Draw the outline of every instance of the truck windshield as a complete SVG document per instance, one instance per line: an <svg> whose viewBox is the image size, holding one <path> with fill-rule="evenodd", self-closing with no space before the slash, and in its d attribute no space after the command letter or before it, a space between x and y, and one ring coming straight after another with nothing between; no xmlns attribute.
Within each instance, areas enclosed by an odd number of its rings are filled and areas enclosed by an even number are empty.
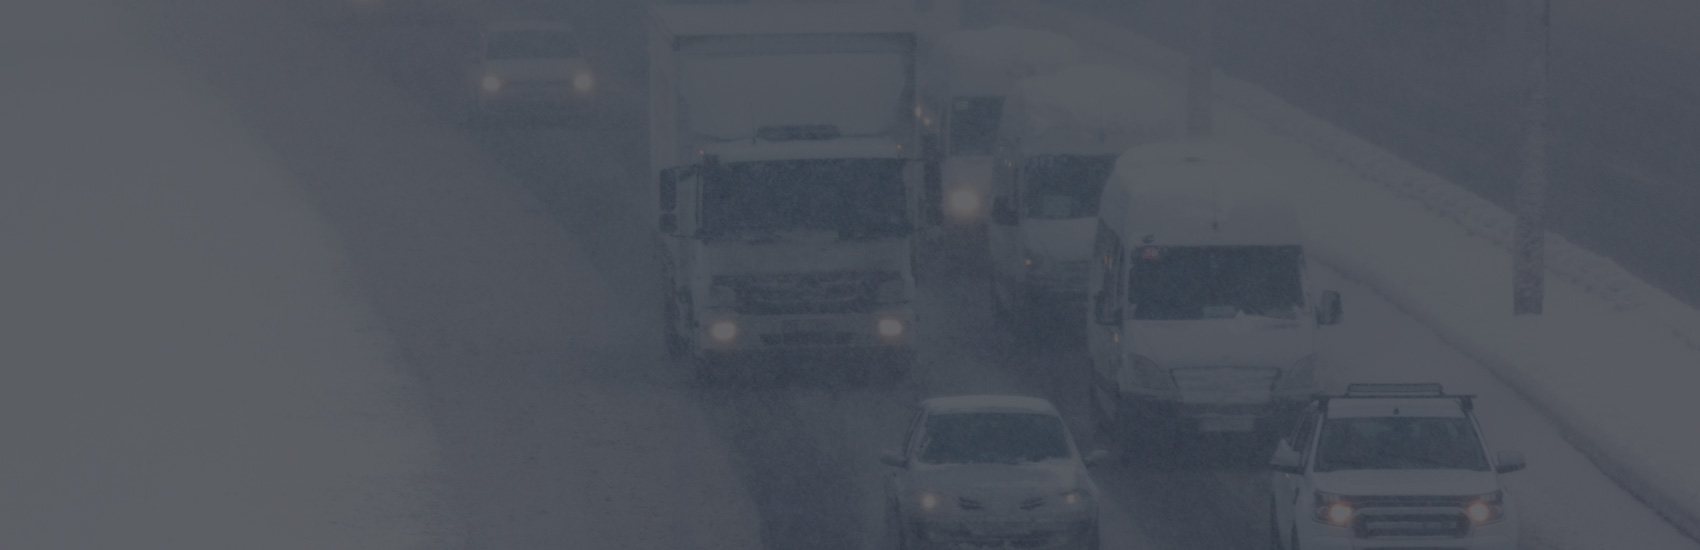
<svg viewBox="0 0 1700 550"><path fill-rule="evenodd" d="M800 160L729 163L707 172L701 206L704 232L713 235L733 234L742 231L824 230L838 232L841 238L864 239L904 235L908 230L905 187L901 172L906 163L900 159L855 159L827 160Z"/></svg>
<svg viewBox="0 0 1700 550"><path fill-rule="evenodd" d="M1022 184L1024 188L1023 198L1028 217L1044 219L1071 219L1097 216L1100 193L1113 171L1117 155L1039 155L1030 158L1026 164Z"/></svg>
<svg viewBox="0 0 1700 550"><path fill-rule="evenodd" d="M1236 317L1241 314L1289 319L1295 319L1302 306L1302 286L1303 254L1300 246L1181 246L1136 248L1131 253L1129 300L1135 306L1133 318L1144 320L1190 320Z"/></svg>
<svg viewBox="0 0 1700 550"><path fill-rule="evenodd" d="M996 96L984 96L968 97L957 97L953 102L950 115L951 155L991 155L997 136L998 126L1004 99Z"/></svg>
<svg viewBox="0 0 1700 550"><path fill-rule="evenodd" d="M486 41L486 58L495 60L516 59L549 59L578 57L579 53L574 36L570 33L562 31L506 31L488 34Z"/></svg>
<svg viewBox="0 0 1700 550"><path fill-rule="evenodd" d="M1316 471L1406 469L1432 469L1486 471L1489 465L1477 434L1467 418L1425 417L1367 417L1328 419L1324 424L1318 444L1315 465Z"/></svg>
<svg viewBox="0 0 1700 550"><path fill-rule="evenodd" d="M1055 416L1031 413L951 413L931 415L926 422L924 438L920 443L920 462L932 464L998 463L1015 463L1067 458L1071 455L1062 422Z"/></svg>

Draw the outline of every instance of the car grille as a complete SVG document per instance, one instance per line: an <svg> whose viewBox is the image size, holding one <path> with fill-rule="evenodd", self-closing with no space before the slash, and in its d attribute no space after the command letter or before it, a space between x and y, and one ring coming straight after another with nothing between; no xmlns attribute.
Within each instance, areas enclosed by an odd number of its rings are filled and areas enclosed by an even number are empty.
<svg viewBox="0 0 1700 550"><path fill-rule="evenodd" d="M1279 369L1269 368L1214 367L1174 369L1171 373L1176 386L1180 392L1183 403L1238 404L1260 404L1269 402L1272 389L1279 375Z"/></svg>
<svg viewBox="0 0 1700 550"><path fill-rule="evenodd" d="M894 273L846 270L813 273L733 276L719 278L715 284L732 287L737 296L737 309L739 313L756 315L865 312L874 310L877 305L876 295L881 284L897 277Z"/></svg>

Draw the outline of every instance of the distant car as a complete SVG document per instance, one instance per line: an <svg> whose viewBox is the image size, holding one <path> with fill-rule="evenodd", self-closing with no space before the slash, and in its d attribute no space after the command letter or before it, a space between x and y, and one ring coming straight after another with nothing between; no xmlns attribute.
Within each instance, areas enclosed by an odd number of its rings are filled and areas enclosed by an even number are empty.
<svg viewBox="0 0 1700 550"><path fill-rule="evenodd" d="M1521 453L1502 450L1490 461L1489 448L1474 416L1471 396L1446 394L1439 384L1352 384L1344 395L1318 397L1306 408L1293 432L1279 443L1272 461L1271 548L1290 550L1389 548L1511 550L1518 547L1518 511L1498 476L1525 468Z"/></svg>
<svg viewBox="0 0 1700 550"><path fill-rule="evenodd" d="M572 26L562 21L499 21L486 24L480 34L476 50L472 56L468 74L473 99L470 115L477 117L501 110L542 110L559 112L564 109L582 108L593 99L598 88L597 75Z"/></svg>
<svg viewBox="0 0 1700 550"><path fill-rule="evenodd" d="M1099 547L1099 492L1086 467L1108 458L1102 450L1081 457L1066 426L1053 405L1044 399L1009 396L956 396L924 400L913 418L901 452L886 453L881 462L902 469L887 478L887 526L899 549L912 550L967 548L1078 549L1095 550Z"/></svg>

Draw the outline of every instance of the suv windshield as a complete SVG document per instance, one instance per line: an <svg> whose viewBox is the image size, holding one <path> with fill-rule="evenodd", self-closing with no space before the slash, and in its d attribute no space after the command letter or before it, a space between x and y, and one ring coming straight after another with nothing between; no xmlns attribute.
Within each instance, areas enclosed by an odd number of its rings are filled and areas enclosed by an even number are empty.
<svg viewBox="0 0 1700 550"><path fill-rule="evenodd" d="M1002 97L990 96L960 97L955 99L951 108L950 121L951 155L990 155L996 142L998 126L1004 101Z"/></svg>
<svg viewBox="0 0 1700 550"><path fill-rule="evenodd" d="M1029 217L1044 219L1070 219L1097 216L1100 195L1115 167L1117 155L1039 155L1030 158L1026 164L1022 184L1024 188L1023 200Z"/></svg>
<svg viewBox="0 0 1700 550"><path fill-rule="evenodd" d="M572 58L580 55L573 34L561 31L543 31L508 31L488 34L486 41L486 50L485 55L487 59L535 59Z"/></svg>
<svg viewBox="0 0 1700 550"><path fill-rule="evenodd" d="M1014 463L1071 457L1062 421L1053 415L1029 413L954 413L933 415L927 420L919 458L921 462L932 464L961 463Z"/></svg>
<svg viewBox="0 0 1700 550"><path fill-rule="evenodd" d="M1489 464L1472 423L1466 418L1414 417L1331 418L1324 423L1317 449L1315 467L1318 472L1341 470L1430 469L1487 471Z"/></svg>
<svg viewBox="0 0 1700 550"><path fill-rule="evenodd" d="M722 235L744 231L826 230L838 232L842 238L870 238L903 235L908 229L905 188L902 176L904 161L900 159L844 159L840 160L798 160L731 163L706 171L701 207L704 231L711 235Z"/></svg>
<svg viewBox="0 0 1700 550"><path fill-rule="evenodd" d="M1302 249L1298 246L1199 246L1195 247L1144 247L1133 250L1130 274L1129 300L1134 306L1133 318L1143 320L1189 320L1236 317L1242 314L1295 320L1302 305Z"/></svg>

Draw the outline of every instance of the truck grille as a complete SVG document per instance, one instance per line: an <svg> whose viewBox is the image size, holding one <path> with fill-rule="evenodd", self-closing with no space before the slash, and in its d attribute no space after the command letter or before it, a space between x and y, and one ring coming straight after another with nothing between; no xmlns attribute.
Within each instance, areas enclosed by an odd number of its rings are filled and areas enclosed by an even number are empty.
<svg viewBox="0 0 1700 550"><path fill-rule="evenodd" d="M839 271L790 274L749 275L718 278L716 284L732 287L737 295L737 312L744 314L759 315L867 312L876 308L878 288L884 282L896 279L896 273L844 270Z"/></svg>
<svg viewBox="0 0 1700 550"><path fill-rule="evenodd" d="M1171 373L1184 403L1233 404L1263 404L1269 401L1273 386L1279 375L1279 369L1270 368L1213 367L1175 369Z"/></svg>

